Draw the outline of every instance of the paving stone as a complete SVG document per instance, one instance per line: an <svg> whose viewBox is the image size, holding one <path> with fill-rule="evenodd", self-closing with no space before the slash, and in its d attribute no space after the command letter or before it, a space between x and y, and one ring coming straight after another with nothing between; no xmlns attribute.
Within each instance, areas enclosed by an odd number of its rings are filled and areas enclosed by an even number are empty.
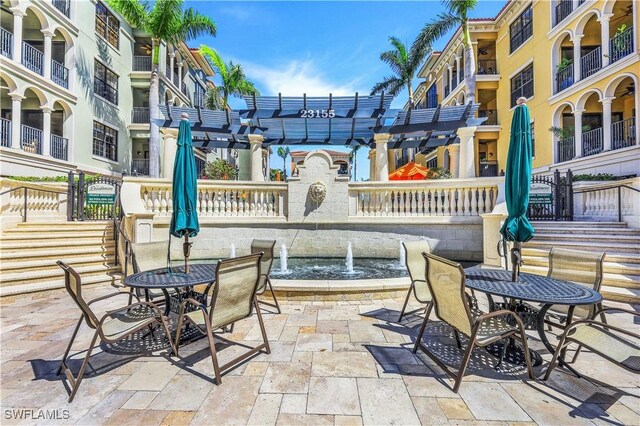
<svg viewBox="0 0 640 426"><path fill-rule="evenodd" d="M331 309L319 310L317 315L318 319L324 321L328 320L339 321L356 320L360 320L360 316L358 311L356 307L346 307L342 308L337 308Z"/></svg>
<svg viewBox="0 0 640 426"><path fill-rule="evenodd" d="M340 334L349 334L348 321L328 320L317 320L316 331L317 333Z"/></svg>
<svg viewBox="0 0 640 426"><path fill-rule="evenodd" d="M292 342L274 342L270 343L271 354L266 354L262 353L254 359L257 361L272 362L291 362L295 346L295 340Z"/></svg>
<svg viewBox="0 0 640 426"><path fill-rule="evenodd" d="M635 412L631 409L625 405L620 403L616 403L608 407L604 406L600 408L606 409L606 412L610 414L618 420L624 424L630 425L640 423L640 416ZM640 401L638 401L636 405L640 409Z"/></svg>
<svg viewBox="0 0 640 426"><path fill-rule="evenodd" d="M316 327L314 326L303 326L299 328L299 333L304 334L311 334L316 333Z"/></svg>
<svg viewBox="0 0 640 426"><path fill-rule="evenodd" d="M131 397L121 408L128 409L145 409L151 402L160 392L144 391L136 391Z"/></svg>
<svg viewBox="0 0 640 426"><path fill-rule="evenodd" d="M296 343L295 347L295 351L307 351L311 352L330 351L332 350L332 336L329 334L299 334Z"/></svg>
<svg viewBox="0 0 640 426"><path fill-rule="evenodd" d="M222 384L214 387L202 403L201 407L193 418L190 424L198 425L199 424L207 425L216 424L246 424L251 414L259 389L262 378L251 376L233 376L231 377L223 377Z"/></svg>
<svg viewBox="0 0 640 426"><path fill-rule="evenodd" d="M452 398L437 398L437 402L438 402L442 410L448 419L455 420L473 420L474 416L473 415L462 399Z"/></svg>
<svg viewBox="0 0 640 426"><path fill-rule="evenodd" d="M101 419L105 419L109 417L119 409L130 399L134 392L132 391L121 391L117 390L109 394L91 409L79 422L81 424L90 424L103 423Z"/></svg>
<svg viewBox="0 0 640 426"><path fill-rule="evenodd" d="M267 336L268 340L273 341L278 341L281 334L285 325L285 320L277 319L273 319L264 321L265 329ZM242 339L245 340L262 341L262 335L261 328L257 322Z"/></svg>
<svg viewBox="0 0 640 426"><path fill-rule="evenodd" d="M259 394L256 400L247 425L275 425L277 420L283 395L281 394Z"/></svg>
<svg viewBox="0 0 640 426"><path fill-rule="evenodd" d="M181 411L197 411L208 394L214 385L213 382L194 375L175 375L172 379L152 402L148 406L149 409Z"/></svg>
<svg viewBox="0 0 640 426"><path fill-rule="evenodd" d="M279 337L279 341L282 342L295 342L297 339L297 335L298 337L300 327L296 326L284 326L282 332Z"/></svg>
<svg viewBox="0 0 640 426"><path fill-rule="evenodd" d="M357 381L362 413L363 425L370 425L392 424L413 425L418 425L420 422L415 410L411 399L401 379L386 379L358 378Z"/></svg>
<svg viewBox="0 0 640 426"><path fill-rule="evenodd" d="M459 393L476 419L481 420L522 421L530 421L531 419L527 414L505 390L499 384L478 382L462 382ZM540 401L540 396L538 393L535 397ZM537 409L542 407L540 404Z"/></svg>
<svg viewBox="0 0 640 426"><path fill-rule="evenodd" d="M311 371L311 375L317 377L377 377L377 370L373 359L369 353L363 352L317 352L313 354L313 359Z"/></svg>
<svg viewBox="0 0 640 426"><path fill-rule="evenodd" d="M337 415L334 419L334 425L337 426L361 426L362 424L362 417L360 416L345 416Z"/></svg>
<svg viewBox="0 0 640 426"><path fill-rule="evenodd" d="M360 415L360 405L356 380L355 378L317 377L311 377L307 405L307 413L314 414Z"/></svg>
<svg viewBox="0 0 640 426"><path fill-rule="evenodd" d="M311 363L312 361L313 353L311 352L305 351L302 351L298 352L294 352L292 359L292 362L306 362Z"/></svg>
<svg viewBox="0 0 640 426"><path fill-rule="evenodd" d="M308 393L311 364L307 363L271 363L266 373L260 389L260 393Z"/></svg>
<svg viewBox="0 0 640 426"><path fill-rule="evenodd" d="M412 397L411 399L421 423L427 425L432 425L449 424L448 419L435 398L425 397Z"/></svg>
<svg viewBox="0 0 640 426"><path fill-rule="evenodd" d="M286 321L286 326L296 326L300 327L305 326L316 326L316 315L302 314L292 314L294 315L289 315Z"/></svg>
<svg viewBox="0 0 640 426"><path fill-rule="evenodd" d="M119 389L124 390L134 390L157 391L161 391L179 371L179 367L166 363L159 364L159 363L150 362L148 363L143 363L139 370L135 371L125 382L120 385Z"/></svg>
<svg viewBox="0 0 640 426"><path fill-rule="evenodd" d="M280 409L280 413L287 414L302 414L306 413L307 401L307 394L284 394L282 400Z"/></svg>
<svg viewBox="0 0 640 426"><path fill-rule="evenodd" d="M354 343L366 343L387 342L380 328L371 323L363 321L349 321L348 324L349 329L350 341Z"/></svg>
<svg viewBox="0 0 640 426"><path fill-rule="evenodd" d="M242 375L249 376L264 376L269 365L269 362L257 361L248 362L244 371Z"/></svg>
<svg viewBox="0 0 640 426"><path fill-rule="evenodd" d="M191 411L171 411L164 419L161 424L161 426L180 426L189 424L192 419L196 413Z"/></svg>
<svg viewBox="0 0 640 426"><path fill-rule="evenodd" d="M334 417L327 415L316 415L294 414L279 414L276 425L288 426L309 425L334 425Z"/></svg>
<svg viewBox="0 0 640 426"><path fill-rule="evenodd" d="M108 420L105 424L108 425L118 426L127 425L160 425L169 413L167 411L149 410L138 410L120 409L112 416Z"/></svg>
<svg viewBox="0 0 640 426"><path fill-rule="evenodd" d="M347 328L347 333L343 334L341 333L332 335L334 345L337 343L350 343L350 338L348 333L348 329Z"/></svg>

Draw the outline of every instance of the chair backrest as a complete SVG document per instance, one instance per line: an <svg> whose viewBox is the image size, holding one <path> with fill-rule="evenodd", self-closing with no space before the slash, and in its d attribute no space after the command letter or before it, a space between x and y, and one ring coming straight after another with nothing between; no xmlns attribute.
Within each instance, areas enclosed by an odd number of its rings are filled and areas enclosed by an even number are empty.
<svg viewBox="0 0 640 426"><path fill-rule="evenodd" d="M549 254L549 266L548 277L573 282L584 285L599 291L603 278L603 260L606 253L598 252L589 252L576 250L572 250L553 247Z"/></svg>
<svg viewBox="0 0 640 426"><path fill-rule="evenodd" d="M277 241L273 240L254 239L251 244L251 254L257 254L262 253L260 269L261 273L260 278L260 282L258 288L259 293L263 289L266 284L267 277L269 277L270 271L273 263L274 255L274 247Z"/></svg>
<svg viewBox="0 0 640 426"><path fill-rule="evenodd" d="M81 279L79 275L72 267L61 261L55 262L62 268L65 274L65 286L67 291L84 315L86 322L89 327L94 329L98 327L99 321L82 296L82 292Z"/></svg>
<svg viewBox="0 0 640 426"><path fill-rule="evenodd" d="M412 282L419 281L426 281L426 261L422 253L430 253L430 247L427 241L411 241L409 242L402 242L405 252L405 258L406 266Z"/></svg>
<svg viewBox="0 0 640 426"><path fill-rule="evenodd" d="M255 296L260 276L260 261L263 254L253 254L219 261L216 271L216 278L210 311L210 319L217 328L237 321L251 315Z"/></svg>
<svg viewBox="0 0 640 426"><path fill-rule="evenodd" d="M169 241L157 241L159 242L137 243L131 243L132 262L134 273L143 272L160 268L167 267L167 255L169 248Z"/></svg>
<svg viewBox="0 0 640 426"><path fill-rule="evenodd" d="M460 264L448 260L428 253L423 253L426 260L426 272L427 282L433 298L434 306L437 317L462 333L468 336L471 334L472 317L465 294L465 275L464 270Z"/></svg>

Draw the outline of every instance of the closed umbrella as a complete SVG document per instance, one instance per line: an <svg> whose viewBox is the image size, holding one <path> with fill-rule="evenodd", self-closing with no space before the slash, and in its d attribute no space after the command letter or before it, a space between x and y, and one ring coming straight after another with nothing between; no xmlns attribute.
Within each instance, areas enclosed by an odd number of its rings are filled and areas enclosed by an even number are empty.
<svg viewBox="0 0 640 426"><path fill-rule="evenodd" d="M185 273L189 272L188 262L191 244L188 239L196 236L199 231L199 226L197 212L197 176L195 160L193 152L191 130L187 114L183 112L177 140L177 148L174 165L172 190L173 206L173 211L170 226L170 234L178 238L184 238L183 250L185 259Z"/></svg>
<svg viewBox="0 0 640 426"><path fill-rule="evenodd" d="M530 240L534 234L534 229L526 216L529 203L529 197L532 168L532 142L529 110L525 103L527 99L520 97L517 102L512 121L505 177L505 194L508 216L500 231L505 240L515 242L511 252L511 257L513 273L512 277L513 281L517 281L521 260L521 243Z"/></svg>

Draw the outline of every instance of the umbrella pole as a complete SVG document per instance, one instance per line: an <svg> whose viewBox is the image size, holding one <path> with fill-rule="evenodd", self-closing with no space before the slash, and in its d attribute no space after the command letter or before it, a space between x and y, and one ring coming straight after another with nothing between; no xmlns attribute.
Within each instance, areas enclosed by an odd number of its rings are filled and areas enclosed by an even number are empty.
<svg viewBox="0 0 640 426"><path fill-rule="evenodd" d="M521 242L515 241L512 249L511 250L512 275L512 281L517 283L520 271L520 267L522 263L521 246Z"/></svg>
<svg viewBox="0 0 640 426"><path fill-rule="evenodd" d="M189 261L190 252L190 248L192 244L193 243L189 242L189 238L188 233L186 236L185 234L185 239L183 245L183 251L185 262L185 273L189 273L190 272L189 265L188 261Z"/></svg>

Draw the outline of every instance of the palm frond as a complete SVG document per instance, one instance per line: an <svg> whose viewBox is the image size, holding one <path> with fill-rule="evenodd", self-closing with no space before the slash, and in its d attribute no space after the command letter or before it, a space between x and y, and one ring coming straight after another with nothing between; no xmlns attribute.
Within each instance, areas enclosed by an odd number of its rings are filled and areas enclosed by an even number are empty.
<svg viewBox="0 0 640 426"><path fill-rule="evenodd" d="M176 40L175 36L180 30L182 12L183 0L156 0L152 9L148 17L148 26L147 30L156 38L169 42L176 42L181 40Z"/></svg>
<svg viewBox="0 0 640 426"><path fill-rule="evenodd" d="M196 38L202 35L210 35L215 36L217 30L216 25L212 19L205 15L201 14L192 8L185 10L182 20L181 31L180 37L187 40Z"/></svg>
<svg viewBox="0 0 640 426"><path fill-rule="evenodd" d="M404 66L403 60L399 55L397 51L385 51L380 54L380 60L388 64L392 71L398 75L402 74L402 70Z"/></svg>
<svg viewBox="0 0 640 426"><path fill-rule="evenodd" d="M450 13L443 13L438 15L436 19L425 25L414 42L412 48L422 55L426 55L426 53L436 41L444 36L447 32L461 24L461 21L459 17Z"/></svg>
<svg viewBox="0 0 640 426"><path fill-rule="evenodd" d="M379 94L383 92L390 95L395 97L402 89L405 85L405 81L395 76L389 76L385 77L383 81L378 83L373 87L371 91L371 95Z"/></svg>
<svg viewBox="0 0 640 426"><path fill-rule="evenodd" d="M228 77L228 70L226 65L219 54L216 50L205 45L201 45L199 50L202 55L206 58L217 72L219 76L224 80Z"/></svg>
<svg viewBox="0 0 640 426"><path fill-rule="evenodd" d="M123 16L126 21L132 26L146 30L146 19L149 13L149 5L147 1L133 0L106 0L106 2L110 7Z"/></svg>
<svg viewBox="0 0 640 426"><path fill-rule="evenodd" d="M401 58L406 61L406 60L408 56L407 50L408 50L406 45L400 41L397 37L393 36L389 36L389 41L398 53L400 58Z"/></svg>
<svg viewBox="0 0 640 426"><path fill-rule="evenodd" d="M450 13L466 20L467 17L470 11L474 9L477 5L477 0L444 0L443 4L445 7Z"/></svg>
<svg viewBox="0 0 640 426"><path fill-rule="evenodd" d="M225 106L221 88L217 86L207 90L205 100L205 108L213 110L223 110Z"/></svg>

